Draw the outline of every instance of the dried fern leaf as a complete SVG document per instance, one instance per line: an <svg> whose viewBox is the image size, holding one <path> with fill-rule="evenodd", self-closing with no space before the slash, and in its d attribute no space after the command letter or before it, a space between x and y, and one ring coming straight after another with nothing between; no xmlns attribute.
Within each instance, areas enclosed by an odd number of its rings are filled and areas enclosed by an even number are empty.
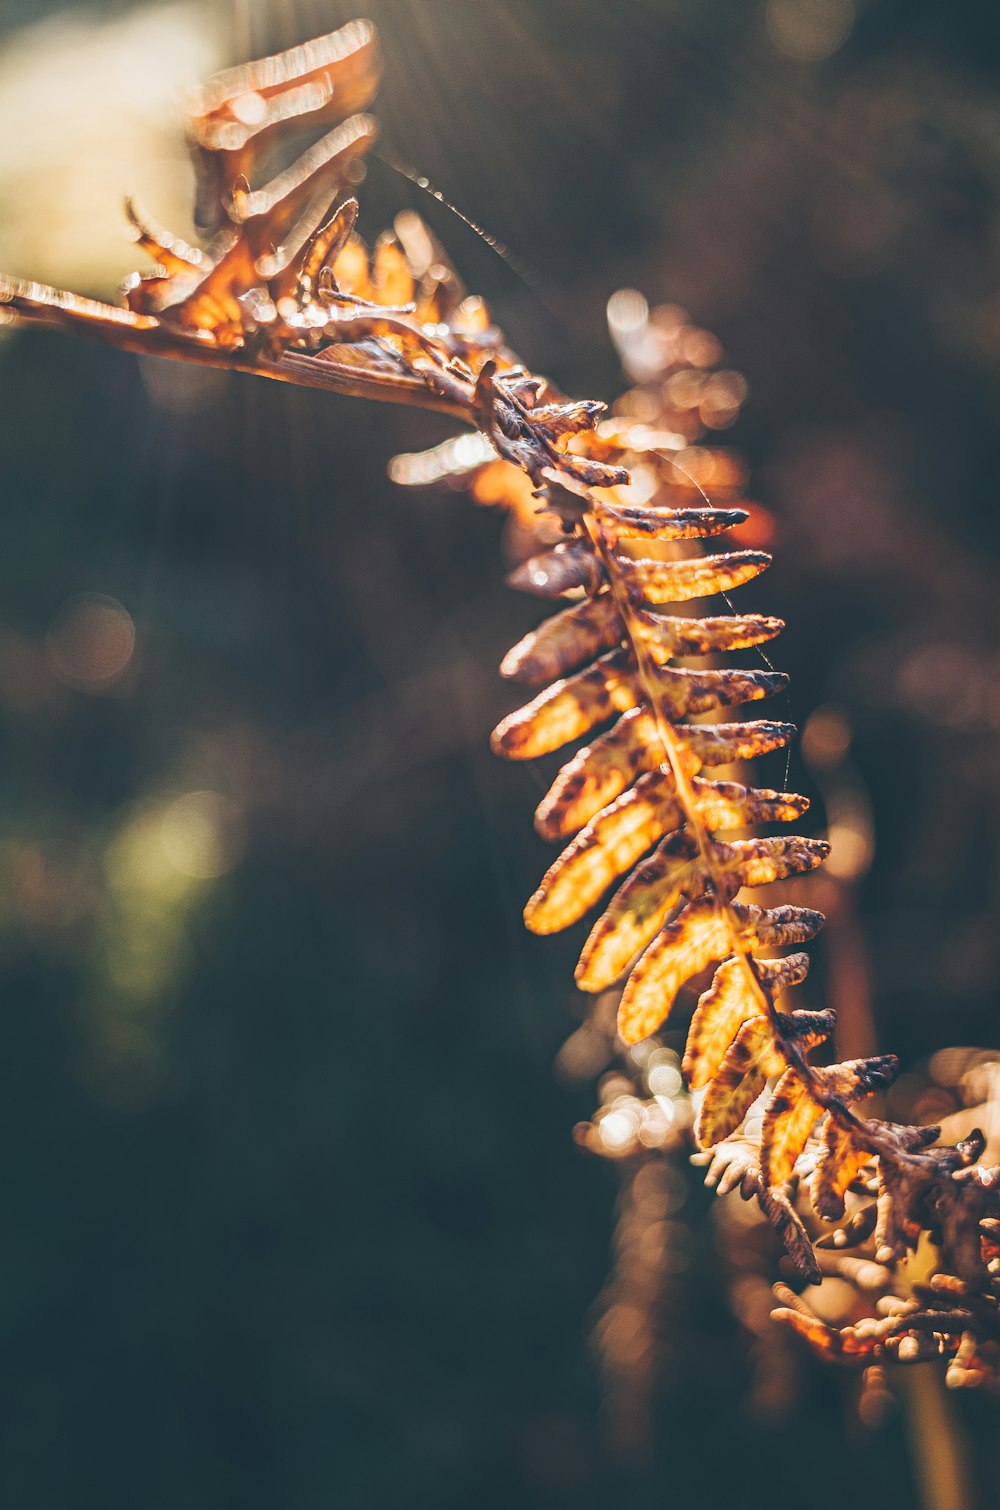
<svg viewBox="0 0 1000 1510"><path fill-rule="evenodd" d="M507 679L533 685L554 681L622 642L626 630L610 592L603 593L555 614L513 646L501 662L500 674Z"/></svg>
<svg viewBox="0 0 1000 1510"><path fill-rule="evenodd" d="M840 1330L833 1328L811 1313L807 1315L793 1308L782 1306L774 1309L771 1314L773 1319L789 1326L805 1340L813 1350L830 1362L855 1364L872 1356L878 1345L878 1339L873 1335L867 1338L859 1338L851 1327Z"/></svg>
<svg viewBox="0 0 1000 1510"><path fill-rule="evenodd" d="M602 991L615 983L638 953L646 947L660 930L675 906L697 884L704 889L704 870L698 863L698 846L687 830L670 834L645 861L636 868L616 893L589 935L576 968L575 979L580 989L590 993Z"/></svg>
<svg viewBox="0 0 1000 1510"><path fill-rule="evenodd" d="M553 840L568 838L623 792L641 772L659 768L664 758L655 716L645 708L637 707L626 712L616 724L577 752L562 768L535 812L535 827L541 837ZM689 763L689 775L698 768L697 760Z"/></svg>
<svg viewBox="0 0 1000 1510"><path fill-rule="evenodd" d="M640 705L643 694L633 662L628 651L616 650L602 657L584 670L549 687L530 703L510 714L496 728L491 738L493 752L511 759L531 759L553 752L621 712Z"/></svg>
<svg viewBox="0 0 1000 1510"><path fill-rule="evenodd" d="M591 821L551 866L523 911L526 925L533 932L546 934L562 930L582 917L611 884L667 832L677 828L683 818L672 776L667 770L648 773Z"/></svg>
<svg viewBox="0 0 1000 1510"><path fill-rule="evenodd" d="M818 1285L822 1276L805 1226L784 1190L779 1187L766 1187L761 1189L758 1199L762 1210L780 1238L797 1272L806 1283Z"/></svg>
<svg viewBox="0 0 1000 1510"><path fill-rule="evenodd" d="M565 764L535 812L535 826L541 837L554 840L568 837L623 791L643 771L657 768L664 758L656 718L647 708L635 707ZM757 756L786 745L795 733L793 725L750 720L746 723L686 725L680 757L687 775L692 775L703 765L725 764ZM707 812L725 813L728 823L714 822L713 827L738 827L758 821L792 821L807 811L808 801L795 795L756 791L733 783L695 784Z"/></svg>
<svg viewBox="0 0 1000 1510"><path fill-rule="evenodd" d="M697 1120L695 1135L702 1147L710 1147L722 1141L736 1131L766 1086L774 1045L772 1027L767 1017L759 1015L750 1018L743 1023L724 1057L718 1072L706 1089Z"/></svg>
<svg viewBox="0 0 1000 1510"><path fill-rule="evenodd" d="M795 821L809 809L808 799L797 794L777 792L769 789L749 788L738 783L707 780L696 777L692 782L696 813L701 822L714 832L766 823Z"/></svg>
<svg viewBox="0 0 1000 1510"><path fill-rule="evenodd" d="M872 1154L868 1148L859 1146L852 1130L831 1117L823 1129L821 1151L811 1185L811 1199L818 1214L827 1220L838 1220L844 1215L846 1193L862 1169L871 1162Z"/></svg>
<svg viewBox="0 0 1000 1510"><path fill-rule="evenodd" d="M675 921L667 926L643 954L625 986L618 1011L618 1033L627 1044L636 1043L656 1032L668 1018L677 993L684 982L730 952L731 934L726 920L712 898L703 898L688 904Z"/></svg>
<svg viewBox="0 0 1000 1510"><path fill-rule="evenodd" d="M824 915L818 911L791 905L784 905L774 908L762 908L757 906L732 903L731 909L735 918L742 923L742 937L750 948L776 948L810 941L821 930L825 922Z"/></svg>
<svg viewBox="0 0 1000 1510"><path fill-rule="evenodd" d="M552 550L526 559L506 577L507 584L513 588L549 599L560 597L567 593L580 590L590 593L595 592L602 579L601 569L590 547L581 541L575 539L557 544Z"/></svg>
<svg viewBox="0 0 1000 1510"><path fill-rule="evenodd" d="M737 508L698 508L672 509L649 506L620 506L601 501L596 511L605 534L612 542L618 538L643 538L670 541L715 536L745 521L749 516L745 510Z"/></svg>
<svg viewBox="0 0 1000 1510"><path fill-rule="evenodd" d="M693 896L695 887L703 893L712 881L702 865L695 864L698 846L687 831L666 839L649 858L636 868L615 894L587 940L575 973L578 986L588 992L601 991L615 982L638 952L650 943L682 896ZM822 841L768 837L714 846L718 873L734 877L741 885L758 886L811 869L822 862L830 847Z"/></svg>
<svg viewBox="0 0 1000 1510"><path fill-rule="evenodd" d="M742 886L762 887L776 881L807 872L819 866L829 856L830 846L827 841L791 836L765 836L744 840L736 840L722 848L722 864L731 866L738 875Z"/></svg>
<svg viewBox="0 0 1000 1510"><path fill-rule="evenodd" d="M647 558L635 558L615 555L614 559L632 601L656 604L686 601L730 591L756 577L771 564L771 555L756 551L742 551L713 556L698 556L686 560L666 562Z"/></svg>
<svg viewBox="0 0 1000 1510"><path fill-rule="evenodd" d="M778 635L785 627L782 620L762 615L728 616L709 618L693 618L662 615L646 610L635 610L633 620L639 637L654 661L662 666L672 657L700 656L751 647L770 640Z"/></svg>
<svg viewBox="0 0 1000 1510"><path fill-rule="evenodd" d="M668 925L644 952L625 985L619 1009L618 1027L621 1038L632 1044L656 1031L668 1018L678 991L687 979L731 952L734 940L733 927L712 896L689 903L674 922ZM820 913L790 906L773 909L730 903L730 912L738 927L736 940L741 946L770 948L807 941L819 931L825 921Z"/></svg>
<svg viewBox="0 0 1000 1510"><path fill-rule="evenodd" d="M891 1083L898 1072L898 1059L893 1055L883 1055L845 1061L813 1071L815 1083L821 1087L825 1095L849 1103Z"/></svg>
<svg viewBox="0 0 1000 1510"><path fill-rule="evenodd" d="M704 765L714 765L754 759L786 745L793 739L796 731L794 725L760 720L737 723L687 725L684 731L684 746Z"/></svg>
<svg viewBox="0 0 1000 1510"><path fill-rule="evenodd" d="M764 1114L761 1139L761 1175L767 1187L779 1185L790 1178L797 1160L804 1150L814 1127L823 1114L824 1107L812 1098L807 1084L795 1067L789 1066L777 1082Z"/></svg>
<svg viewBox="0 0 1000 1510"><path fill-rule="evenodd" d="M789 679L785 674L770 671L712 670L692 670L662 667L656 671L657 689L675 722L686 717L762 699L785 690Z"/></svg>
<svg viewBox="0 0 1000 1510"><path fill-rule="evenodd" d="M745 971L740 961L734 958L725 961L718 967L710 987L700 998L690 1025L682 1068L692 1088L704 1088L716 1074L730 1045L744 1021L758 1012L759 1005L747 990ZM774 996L805 980L809 967L809 957L802 952L779 959L754 961L758 975Z"/></svg>

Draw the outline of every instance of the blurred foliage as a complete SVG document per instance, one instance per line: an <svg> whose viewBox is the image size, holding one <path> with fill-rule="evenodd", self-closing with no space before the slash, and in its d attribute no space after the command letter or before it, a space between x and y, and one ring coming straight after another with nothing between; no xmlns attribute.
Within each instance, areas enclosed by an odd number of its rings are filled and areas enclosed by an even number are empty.
<svg viewBox="0 0 1000 1510"><path fill-rule="evenodd" d="M6 1210L0 1236L0 1484L9 1503L170 1506L596 1506L616 1495L639 1507L704 1493L756 1503L746 1458L767 1441L789 1488L807 1472L816 1510L840 1503L847 1475L885 1506L914 1501L902 1416L866 1435L847 1420L839 1381L812 1372L766 1427L746 1413L747 1347L726 1306L707 1223L696 1220L657 1390L650 1456L616 1455L583 1337L606 1266L613 1182L568 1136L593 1096L552 1081L551 1065L577 1005L564 986L581 940L547 944L521 935L519 900L546 857L525 824L525 772L491 760L485 739L508 703L491 665L538 612L500 586L501 522L454 494L414 496L386 483L386 460L446 433L435 419L164 366L30 332L0 345L5 536L0 556L4 1035L0 1154ZM603 325L606 295L623 283L680 303L716 334L751 388L737 433L778 531L764 607L789 620L779 664L792 673L791 717L833 701L851 721L856 776L874 811L874 860L857 894L881 1044L915 1061L946 1043L996 1044L1000 535L995 518L1000 183L995 82L1000 20L991 7L879 0L705 6L691 1L376 0L387 65L379 106L385 144L528 263L529 284L449 213L380 161L369 170L362 223L370 233L404 205L420 209L526 357L577 393L614 394L620 381ZM202 44L159 54L174 89L197 59L248 57L350 19L351 4L279 0L169 8ZM0 21L20 70L55 53L68 25L109 37L143 11L5 0ZM105 172L79 145L90 109L84 91L79 124L47 96L83 198L45 201L50 235L116 225ZM0 266L19 274L57 273L11 262L19 218L39 215L44 162L22 200L37 125L0 164ZM956 1405L981 1487L997 1480L996 1439L984 1401ZM91 79L94 106L125 92L126 63ZM169 218L152 168L139 188L152 211ZM174 144L163 143L164 183L184 183ZM708 1205L692 1176L686 1209Z"/></svg>

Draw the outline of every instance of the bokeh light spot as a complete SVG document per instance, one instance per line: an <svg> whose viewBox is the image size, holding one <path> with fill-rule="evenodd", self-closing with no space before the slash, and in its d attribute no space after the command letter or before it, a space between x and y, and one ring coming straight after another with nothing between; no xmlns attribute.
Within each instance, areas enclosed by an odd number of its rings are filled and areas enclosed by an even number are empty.
<svg viewBox="0 0 1000 1510"><path fill-rule="evenodd" d="M766 11L766 27L775 49L786 57L803 62L816 62L827 58L837 51L850 34L855 18L854 0L768 0Z"/></svg>
<svg viewBox="0 0 1000 1510"><path fill-rule="evenodd" d="M98 693L116 684L128 669L134 655L136 640L135 626L129 612L115 599L95 592L72 597L56 614L46 635L46 652L53 672L59 680L80 690Z"/></svg>
<svg viewBox="0 0 1000 1510"><path fill-rule="evenodd" d="M161 843L168 860L181 874L196 879L212 879L227 873L238 861L243 849L243 825L236 806L218 792L206 790L191 792L179 798L166 809L161 822Z"/></svg>

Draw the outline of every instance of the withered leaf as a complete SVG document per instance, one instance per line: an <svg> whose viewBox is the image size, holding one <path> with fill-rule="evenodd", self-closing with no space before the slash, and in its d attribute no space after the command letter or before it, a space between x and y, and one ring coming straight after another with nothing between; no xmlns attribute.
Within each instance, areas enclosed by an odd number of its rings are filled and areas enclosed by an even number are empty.
<svg viewBox="0 0 1000 1510"><path fill-rule="evenodd" d="M756 948L775 948L809 941L821 930L825 922L824 915L817 911L790 905L784 905L770 909L748 904L732 903L732 910L743 926L743 937Z"/></svg>
<svg viewBox="0 0 1000 1510"><path fill-rule="evenodd" d="M546 598L555 598L576 590L592 593L596 591L603 577L602 569L589 544L576 540L558 543L553 549L529 558L518 565L507 577L508 586Z"/></svg>
<svg viewBox="0 0 1000 1510"><path fill-rule="evenodd" d="M512 647L501 663L500 672L507 679L534 685L553 681L591 660L600 653L620 643L626 631L612 595L606 591L590 599L565 609L549 618Z"/></svg>
<svg viewBox="0 0 1000 1510"><path fill-rule="evenodd" d="M638 1043L656 1031L668 1018L678 991L684 982L730 952L732 941L729 925L723 913L710 896L689 903L675 920L663 930L645 952L632 972L623 992L618 1013L618 1033L627 1044Z"/></svg>
<svg viewBox="0 0 1000 1510"><path fill-rule="evenodd" d="M310 125L328 113L343 118L365 107L376 93L380 71L377 36L370 21L353 21L336 31L280 53L217 74L192 100L189 125L197 144L214 152L235 152L277 125L311 116ZM259 100L269 108L261 110Z"/></svg>
<svg viewBox="0 0 1000 1510"><path fill-rule="evenodd" d="M811 1186L811 1199L818 1214L827 1220L838 1220L844 1215L846 1192L860 1171L872 1160L871 1150L859 1145L851 1129L831 1117L824 1126L821 1151Z"/></svg>
<svg viewBox="0 0 1000 1510"><path fill-rule="evenodd" d="M651 942L682 895L691 896L709 889L710 881L702 865L695 863L698 849L690 833L672 835L632 873L615 894L587 940L577 968L576 979L581 989L592 992L602 990L618 979L631 959ZM783 837L765 838L714 845L716 874L729 876L743 885L759 886L818 865L829 851L825 842Z"/></svg>
<svg viewBox="0 0 1000 1510"><path fill-rule="evenodd" d="M818 1069L814 1072L825 1093L847 1102L860 1098L891 1083L898 1071L898 1058L892 1054L851 1060Z"/></svg>
<svg viewBox="0 0 1000 1510"><path fill-rule="evenodd" d="M716 555L705 555L684 560L667 562L645 558L634 558L618 555L614 558L634 602L660 603L677 602L706 597L729 591L750 580L768 567L772 558L769 554L753 551L743 551Z"/></svg>
<svg viewBox="0 0 1000 1510"><path fill-rule="evenodd" d="M797 794L781 793L768 789L748 788L738 783L722 782L695 777L692 783L699 817L713 832L765 823L793 821L804 814L809 805L808 799Z"/></svg>
<svg viewBox="0 0 1000 1510"><path fill-rule="evenodd" d="M710 1147L734 1133L767 1084L767 1066L773 1053L774 1041L771 1025L766 1016L756 1015L743 1022L726 1053L716 1075L706 1089L699 1113L695 1133L698 1142L704 1147Z"/></svg>
<svg viewBox="0 0 1000 1510"><path fill-rule="evenodd" d="M774 947L807 941L823 926L823 914L791 906L767 909L730 902L727 916L711 896L689 902L674 922L665 927L639 959L624 989L619 1010L619 1033L626 1042L634 1044L658 1029L668 1017L681 984L706 966L731 954L734 943L748 947Z"/></svg>
<svg viewBox="0 0 1000 1510"><path fill-rule="evenodd" d="M795 1067L789 1066L777 1082L764 1113L761 1141L761 1172L766 1185L773 1186L783 1184L791 1175L797 1160L805 1148L813 1128L823 1114L823 1107L811 1096L807 1085Z"/></svg>
<svg viewBox="0 0 1000 1510"><path fill-rule="evenodd" d="M859 1338L850 1326L842 1331L833 1328L815 1316L805 1314L789 1307L778 1307L772 1311L772 1318L790 1326L818 1353L828 1361L854 1363L873 1354L878 1346L878 1339L873 1335L867 1338ZM816 1265L816 1283L820 1276Z"/></svg>
<svg viewBox="0 0 1000 1510"><path fill-rule="evenodd" d="M827 841L791 836L764 836L743 840L734 840L723 848L722 855L734 866L744 887L761 887L778 880L809 871L822 864L829 854L830 846Z"/></svg>
<svg viewBox="0 0 1000 1510"><path fill-rule="evenodd" d="M756 758L788 744L794 737L796 730L793 724L755 720L747 722L686 725L682 731L684 744L703 765L715 765Z"/></svg>
<svg viewBox="0 0 1000 1510"><path fill-rule="evenodd" d="M660 665L665 665L670 658L704 655L750 647L772 639L783 630L783 620L762 615L726 616L706 618L683 617L658 614L648 610L635 610L633 616L638 637L652 658Z"/></svg>
<svg viewBox="0 0 1000 1510"><path fill-rule="evenodd" d="M496 754L512 759L533 759L558 749L620 712L639 705L642 700L641 686L629 654L623 650L616 650L602 657L584 670L551 685L528 704L509 715L495 728L490 745Z"/></svg>
<svg viewBox="0 0 1000 1510"><path fill-rule="evenodd" d="M171 322L190 329L210 331L220 340L220 326L233 328L234 338L242 338L243 325L240 301L265 279L279 273L302 247L301 235L288 249L282 246L307 201L324 194L327 201L345 181L351 164L370 149L378 130L373 117L357 115L337 126L286 170L260 190L236 189L238 200L230 210L240 229L238 237L192 292L165 312ZM263 274L258 267L259 259L267 257L272 265ZM317 228L319 215L307 226L310 236Z"/></svg>
<svg viewBox="0 0 1000 1510"><path fill-rule="evenodd" d="M612 504L602 500L596 512L609 539L642 537L660 540L673 540L705 538L719 534L747 520L749 514L742 508L686 508L682 509Z"/></svg>
<svg viewBox="0 0 1000 1510"><path fill-rule="evenodd" d="M626 789L640 772L658 768L664 757L655 717L645 708L637 707L626 712L614 726L577 752L562 768L535 813L535 827L541 837L553 840L569 837Z"/></svg>
<svg viewBox="0 0 1000 1510"><path fill-rule="evenodd" d="M526 927L535 933L546 934L561 930L578 920L616 879L669 830L677 828L683 816L671 775L665 772L650 772L589 822L552 865L524 909Z"/></svg>
<svg viewBox="0 0 1000 1510"><path fill-rule="evenodd" d="M676 904L697 884L704 890L704 876L698 861L698 845L687 830L673 833L663 840L651 856L636 868L615 894L588 937L576 969L575 978L580 989L592 993L605 989L619 979L629 963L657 934Z"/></svg>
<svg viewBox="0 0 1000 1510"><path fill-rule="evenodd" d="M748 988L745 968L739 958L730 958L718 967L710 987L700 998L690 1025L682 1068L692 1088L702 1088L713 1079L742 1023L759 1012L759 1002ZM761 979L772 995L777 995L805 979L809 966L809 957L801 952L781 959L755 961L755 967Z"/></svg>
<svg viewBox="0 0 1000 1510"><path fill-rule="evenodd" d="M767 671L717 670L695 670L661 667L656 671L657 687L669 710L672 722L685 717L761 699L783 691L788 685L788 677L782 673Z"/></svg>
<svg viewBox="0 0 1000 1510"><path fill-rule="evenodd" d="M818 1284L822 1276L806 1229L785 1191L780 1188L763 1186L758 1197L760 1206L768 1220L777 1232L798 1274L808 1283Z"/></svg>

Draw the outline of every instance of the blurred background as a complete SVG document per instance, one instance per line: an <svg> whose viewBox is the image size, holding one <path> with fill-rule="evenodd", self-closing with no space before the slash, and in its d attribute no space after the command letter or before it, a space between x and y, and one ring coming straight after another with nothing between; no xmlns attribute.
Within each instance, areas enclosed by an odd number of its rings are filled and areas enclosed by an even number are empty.
<svg viewBox="0 0 1000 1510"><path fill-rule="evenodd" d="M264 1509L712 1504L807 1492L810 1504L943 1505L924 1485L914 1441L944 1432L985 1508L1000 1466L988 1402L900 1400L878 1427L864 1424L848 1383L753 1335L754 1300L684 1160L642 1181L574 1147L570 1130L595 1104L593 1080L552 1066L582 1016L570 973L582 938L532 940L519 911L548 858L530 814L551 773L494 761L487 733L514 702L493 667L540 613L503 587L504 521L457 491L402 491L386 480L388 458L448 434L443 421L5 328L0 339L0 975L0 1485L7 1504ZM905 1060L897 1112L939 1116L925 1059L946 1045L997 1047L1000 784L1000 527L995 507L1000 397L1000 13L931 0L370 0L385 52L383 147L512 249L508 261L383 160L370 164L361 227L372 237L402 208L419 209L529 363L580 396L613 397L624 385L603 323L607 297L622 284L680 305L717 336L750 390L730 440L748 459L776 565L740 602L787 618L776 661L793 676L789 715L809 732L789 784L814 796L813 832L835 829L835 943L818 947L815 990L860 1006L860 1028ZM191 178L178 126L182 93L209 71L340 25L358 7L319 0L216 0L138 4L0 3L0 268L108 298L133 263L120 202L126 188L158 219L190 237ZM627 1235L636 1202L652 1202L658 1234L636 1259ZM636 1336L601 1328L622 1284ZM763 1239L758 1289L776 1258Z"/></svg>

